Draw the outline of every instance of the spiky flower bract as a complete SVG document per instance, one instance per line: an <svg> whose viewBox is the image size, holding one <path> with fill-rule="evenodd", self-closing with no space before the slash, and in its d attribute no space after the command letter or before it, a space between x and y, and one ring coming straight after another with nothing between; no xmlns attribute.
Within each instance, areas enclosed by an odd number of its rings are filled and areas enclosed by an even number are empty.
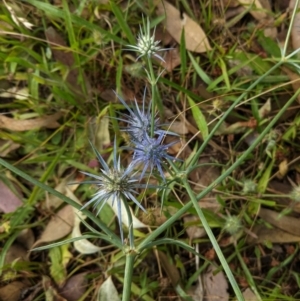
<svg viewBox="0 0 300 301"><path fill-rule="evenodd" d="M290 193L290 197L293 201L298 202L300 202L300 186L295 186L297 187L294 187L292 191Z"/></svg>
<svg viewBox="0 0 300 301"><path fill-rule="evenodd" d="M90 143L101 165L101 172L98 176L87 172L81 172L84 174L95 179L93 180L84 181L83 184L94 184L98 187L98 191L94 194L92 199L87 202L81 209L81 210L92 204L93 204L94 209L98 208L97 215L98 215L105 204L109 201L113 204L117 202L118 211L117 216L120 228L121 240L123 241L122 221L121 202L125 202L129 200L133 201L139 208L146 212L143 206L138 201L134 195L138 193L137 188L145 188L145 184L139 184L140 178L135 178L136 172L133 172L133 166L129 165L125 170L121 165L119 156L117 159L117 151L116 138L114 142L113 159L113 167L109 169L109 167L92 143Z"/></svg>
<svg viewBox="0 0 300 301"><path fill-rule="evenodd" d="M157 52L162 51L169 50L167 49L163 49L157 45L161 42L159 41L155 41L155 28L151 37L150 26L150 22L148 17L146 23L143 17L143 27L140 26L140 32L138 35L137 40L137 44L135 45L126 45L132 49L127 49L130 51L135 51L139 53L139 55L136 60L144 56L150 57L153 56L164 62L164 60L161 56L157 54Z"/></svg>
<svg viewBox="0 0 300 301"><path fill-rule="evenodd" d="M231 235L234 235L239 232L242 228L242 226L240 218L237 216L229 216L225 219L224 230Z"/></svg>
<svg viewBox="0 0 300 301"><path fill-rule="evenodd" d="M164 145L162 141L165 136L164 133L160 133L158 137L149 137L147 133L144 138L141 142L137 142L133 150L134 150L132 165L142 164L144 167L141 174L140 178L143 178L148 167L151 175L155 168L157 169L161 177L165 183L165 178L162 167L163 164L167 159L172 160L178 160L172 156L168 155L167 151L170 146L176 144L177 141Z"/></svg>
<svg viewBox="0 0 300 301"><path fill-rule="evenodd" d="M130 114L121 114L122 118L116 118L126 123L127 123L127 127L123 128L122 130L128 133L133 143L141 143L144 139L146 134L150 135L152 118L151 119L151 114L150 110L151 106L151 101L146 110L145 99L145 92L143 98L142 108L140 109L135 98L133 108L130 108L124 100L120 96L116 94L119 99ZM163 133L164 134L176 135L176 134L159 128L164 125L159 124L159 118L154 118L154 134L158 135Z"/></svg>

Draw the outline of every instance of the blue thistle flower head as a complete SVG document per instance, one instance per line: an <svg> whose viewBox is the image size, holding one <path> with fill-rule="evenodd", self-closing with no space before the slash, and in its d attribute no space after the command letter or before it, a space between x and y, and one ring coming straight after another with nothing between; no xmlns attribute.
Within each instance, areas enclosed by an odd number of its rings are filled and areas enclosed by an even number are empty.
<svg viewBox="0 0 300 301"><path fill-rule="evenodd" d="M162 144L162 141L165 136L165 133L161 133L156 137L150 138L146 133L144 139L140 142L135 143L132 165L142 164L144 167L140 176L140 178L143 178L148 168L150 169L150 175L154 171L152 170L157 169L162 179L166 181L163 171L163 164L166 159L173 160L178 160L178 159L168 154L167 151L169 147L179 142L175 141L168 144Z"/></svg>
<svg viewBox="0 0 300 301"><path fill-rule="evenodd" d="M150 136L152 117L151 119L151 114L150 110L151 106L151 101L149 104L147 110L145 107L145 93L144 93L142 106L141 110L135 98L133 108L130 108L127 104L121 97L116 94L119 99L130 114L121 114L122 118L117 119L126 123L127 123L127 127L126 127L121 130L128 133L133 143L140 143L144 140L146 135ZM158 135L162 134L178 135L172 132L160 129L161 126L166 126L166 124L159 124L159 118L154 118L154 134ZM145 91L146 93L146 88Z"/></svg>
<svg viewBox="0 0 300 301"><path fill-rule="evenodd" d="M123 241L122 221L121 206L121 202L125 202L129 200L133 201L139 208L146 212L143 206L138 201L134 195L138 193L137 188L145 188L145 184L139 184L140 178L135 178L136 172L133 172L133 166L129 165L125 170L121 165L119 156L117 159L117 151L116 138L114 142L113 159L113 167L109 169L109 167L92 143L90 143L101 165L101 172L98 176L87 172L81 172L84 174L93 178L94 180L83 181L82 184L94 184L98 187L98 191L93 196L81 209L81 210L92 204L93 204L94 209L98 208L97 215L98 215L106 202L110 200L112 203L117 202L118 213L117 216L120 228L121 240Z"/></svg>

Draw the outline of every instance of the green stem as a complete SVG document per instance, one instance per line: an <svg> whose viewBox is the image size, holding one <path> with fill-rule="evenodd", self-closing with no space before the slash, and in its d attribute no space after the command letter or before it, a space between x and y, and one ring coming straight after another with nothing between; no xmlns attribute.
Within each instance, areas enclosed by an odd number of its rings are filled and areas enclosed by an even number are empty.
<svg viewBox="0 0 300 301"><path fill-rule="evenodd" d="M213 188L219 184L233 172L237 167L243 163L243 162L255 148L264 138L265 136L271 129L275 124L290 105L292 104L299 94L300 90L298 90L282 108L280 112L275 116L264 130L242 155L240 157L237 161L233 164L217 179L203 190L197 197L198 200L202 199L206 195L213 190ZM143 241L137 248L140 252L148 244L170 227L171 224L173 223L191 208L194 203L190 202L185 204L182 208L169 218L167 222L162 225L147 236Z"/></svg>
<svg viewBox="0 0 300 301"><path fill-rule="evenodd" d="M244 162L244 161L255 148L263 139L268 132L269 132L289 106L293 103L300 93L300 88L286 103L273 119L270 122L255 141L240 157L240 158L217 179L212 183L196 197L195 197L189 184L185 178L183 181L183 183L192 200L181 208L180 210L168 219L169 220L151 233L148 236L137 248L139 252L146 248L148 244L155 240L157 237L165 231L178 219L191 208L195 201L200 200L210 192L211 192L213 188L219 184L227 177L240 165ZM201 208L199 213L198 205L195 207L203 225L206 230L206 232L209 227L203 214ZM235 287L235 279L231 283L236 293L238 300L244 300L242 296L238 287ZM217 244L215 237L209 232L212 230L208 230L209 235L211 235L210 238L213 245ZM230 280L233 277L231 271L224 267L225 271ZM218 256L223 258L223 254L219 248L216 249Z"/></svg>
<svg viewBox="0 0 300 301"><path fill-rule="evenodd" d="M148 73L151 86L151 93L152 97L151 108L151 125L150 134L152 138L154 135L155 118L156 106L156 78L155 76L153 67L151 57L148 57L147 62L149 73Z"/></svg>
<svg viewBox="0 0 300 301"><path fill-rule="evenodd" d="M246 276L246 278L249 284L251 289L255 295L257 300L259 301L263 301L262 300L259 293L257 289L254 281L252 276L243 259L238 248L236 247L235 246L237 257L239 261Z"/></svg>
<svg viewBox="0 0 300 301"><path fill-rule="evenodd" d="M130 250L129 251L126 255L126 260L124 278L124 286L123 290L122 301L130 301L131 293L131 289L132 277L133 273L134 265L135 258L137 255L134 251Z"/></svg>
<svg viewBox="0 0 300 301"><path fill-rule="evenodd" d="M238 300L244 300L243 296L233 275L228 264L216 239L210 227L200 206L199 205L194 193L189 183L188 182L187 178L183 180L183 184L185 187L188 194L191 199L193 205L196 210L198 215L207 234L212 244L214 249L218 256L222 266L228 278L233 289Z"/></svg>
<svg viewBox="0 0 300 301"><path fill-rule="evenodd" d="M296 15L297 12L298 14L298 9L297 9L299 4L299 0L296 0L296 4L295 2L294 7L290 22L290 26L288 27L288 31L285 39L285 43L282 52L282 60L286 55L287 49L290 39L291 32L294 26L295 19Z"/></svg>
<svg viewBox="0 0 300 301"><path fill-rule="evenodd" d="M199 157L209 142L213 137L215 133L223 123L227 117L228 117L231 112L247 95L249 91L250 91L258 84L267 76L279 67L283 62L284 61L280 61L271 68L246 89L245 92L240 95L224 113L217 123L211 131L205 140L204 140L199 149L194 156L190 163L190 166L194 166L198 160Z"/></svg>
<svg viewBox="0 0 300 301"><path fill-rule="evenodd" d="M0 164L8 169L26 180L32 184L39 187L40 188L45 191L47 191L65 202L70 205L79 210L81 209L82 205L81 205L64 195L60 193L54 189L46 185L35 179L30 176L4 160L0 158ZM96 215L86 209L81 211L86 215L101 229L110 237L114 245L121 249L123 248L120 238L95 216Z"/></svg>

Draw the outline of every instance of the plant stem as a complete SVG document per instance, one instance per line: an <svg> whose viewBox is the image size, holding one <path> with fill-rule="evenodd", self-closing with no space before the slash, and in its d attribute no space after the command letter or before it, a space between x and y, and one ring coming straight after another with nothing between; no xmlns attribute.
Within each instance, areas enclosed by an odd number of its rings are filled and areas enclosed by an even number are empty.
<svg viewBox="0 0 300 301"><path fill-rule="evenodd" d="M139 252L146 248L148 244L155 240L159 235L165 231L178 219L192 207L195 201L199 200L209 193L215 186L219 184L227 177L231 174L231 172L244 162L244 161L255 148L263 139L268 132L269 132L289 106L293 103L300 93L300 88L286 103L273 119L270 122L250 147L242 154L238 160L219 177L204 190L196 197L195 197L193 192L186 178L182 181L188 193L192 200L185 205L172 216L162 225L150 234L137 248ZM244 299L240 292L239 288L235 287L236 281L232 280L233 276L231 270L224 267L224 269L228 277L231 282L236 293L236 295L239 301L243 301ZM206 232L209 227L203 214L200 207L200 214L197 209L199 206L198 203L195 207L203 225L206 230ZM209 236L213 245L217 244L216 240L212 233L208 230ZM219 247L216 248L219 259L221 255L223 261L224 257Z"/></svg>
<svg viewBox="0 0 300 301"><path fill-rule="evenodd" d="M279 67L283 62L284 61L280 61L277 63L264 74L259 78L251 85L246 89L246 91L239 96L226 111L211 131L205 140L204 140L199 149L194 156L190 163L190 166L194 166L198 160L199 157L207 145L210 140L211 140L215 133L219 128L235 107L246 97L248 92L250 91L258 84L267 76Z"/></svg>
<svg viewBox="0 0 300 301"><path fill-rule="evenodd" d="M23 178L29 182L42 189L42 190L46 191L62 200L68 204L69 204L80 211L82 206L73 200L50 187L33 178L27 174L7 162L1 158L0 159L0 165L4 166L5 167L9 170ZM110 237L114 245L121 249L123 248L120 238L112 231L102 222L101 222L99 218L96 217L94 213L91 212L86 209L82 210L82 212L90 219L103 231Z"/></svg>
<svg viewBox="0 0 300 301"><path fill-rule="evenodd" d="M228 278L233 289L238 300L244 300L243 296L233 275L228 264L216 239L206 219L200 206L199 205L194 193L189 183L188 182L187 178L183 180L183 184L188 194L191 199L193 205L196 210L202 224L210 240L215 251L218 256L222 266Z"/></svg>
<svg viewBox="0 0 300 301"><path fill-rule="evenodd" d="M148 57L147 61L148 69L149 70L148 75L151 86L151 93L152 97L151 106L151 125L150 134L153 139L154 133L155 120L156 104L156 80L153 68L151 57Z"/></svg>
<svg viewBox="0 0 300 301"><path fill-rule="evenodd" d="M134 266L134 262L135 258L137 255L133 250L129 250L127 254L126 255L126 260L124 278L124 285L123 290L122 301L130 301L131 293L131 288L132 278Z"/></svg>

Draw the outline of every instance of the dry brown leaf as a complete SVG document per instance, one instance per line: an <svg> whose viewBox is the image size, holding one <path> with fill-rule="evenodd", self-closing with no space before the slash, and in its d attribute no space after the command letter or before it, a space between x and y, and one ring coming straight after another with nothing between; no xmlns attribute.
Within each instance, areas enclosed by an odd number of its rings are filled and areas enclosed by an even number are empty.
<svg viewBox="0 0 300 301"><path fill-rule="evenodd" d="M210 265L207 270L203 276L203 284L205 291L205 296L204 300L207 301L225 301L229 300L229 295L227 291L228 289L228 284L223 272L221 271L216 274L214 273L217 269L217 267Z"/></svg>
<svg viewBox="0 0 300 301"><path fill-rule="evenodd" d="M44 290L45 292L46 297L47 295L47 300L60 301L68 301L68 300L62 297L58 294L55 286L52 282L50 278L47 276L43 276L43 282L42 280Z"/></svg>
<svg viewBox="0 0 300 301"><path fill-rule="evenodd" d="M287 159L284 159L279 165L279 170L276 175L277 175L277 178L282 179L287 173L289 169L288 164L288 163Z"/></svg>
<svg viewBox="0 0 300 301"><path fill-rule="evenodd" d="M185 38L185 44L187 50L196 52L201 53L211 50L211 47L205 33L199 25L184 13L183 14L183 19L181 19L181 12L172 5L166 1L159 1L157 8L157 14L161 16L161 15L165 15L165 26L167 30L176 41L180 44L182 32L184 28Z"/></svg>
<svg viewBox="0 0 300 301"><path fill-rule="evenodd" d="M179 210L175 208L170 206L164 206L164 208L163 212L161 212L161 208L151 208L147 209L147 213L146 213L142 211L141 212L139 216L139 220L143 223L150 226L159 226L163 224L168 220L168 216L171 216L175 214L175 213Z"/></svg>
<svg viewBox="0 0 300 301"><path fill-rule="evenodd" d="M179 51L177 47L176 47L167 52L166 55L164 57L164 61L161 62L161 65L169 72L171 72L173 69L181 64L181 60Z"/></svg>
<svg viewBox="0 0 300 301"><path fill-rule="evenodd" d="M58 112L52 115L46 115L40 118L37 118L25 120L19 120L12 118L7 117L3 115L0 115L0 128L6 129L12 131L26 131L43 127L54 129L55 128L57 128L61 125L56 121L62 116L62 112Z"/></svg>
<svg viewBox="0 0 300 301"><path fill-rule="evenodd" d="M264 243L268 242L275 243L285 243L300 242L300 236L293 235L277 228L270 229L268 228L264 225L258 225L253 227L251 231L258 237L256 239L255 237L249 235L247 238L247 243L254 244Z"/></svg>
<svg viewBox="0 0 300 301"><path fill-rule="evenodd" d="M292 29L291 33L292 43L293 49L295 50L300 48L300 37L299 33L300 21L300 12L296 13L294 21L292 25ZM289 4L289 8L291 12L295 9L299 9L300 7L300 3L298 3L298 7L297 8L295 7L296 3L296 0L291 0Z"/></svg>
<svg viewBox="0 0 300 301"><path fill-rule="evenodd" d="M63 204L63 200L60 198L52 194L48 195L50 196L47 196L45 204L45 209L50 210L54 210L58 208ZM67 185L67 180L65 179L61 179L59 183L55 188L55 190L62 194L66 195Z"/></svg>
<svg viewBox="0 0 300 301"><path fill-rule="evenodd" d="M32 245L34 244L35 238L33 232L31 228L26 228L28 229L23 229L20 233L16 239L17 242L21 245L28 250L31 249Z"/></svg>
<svg viewBox="0 0 300 301"><path fill-rule="evenodd" d="M279 213L275 211L268 209L261 208L259 214L260 217L277 228L287 232L291 234L296 235L300 237L300 220L297 218L289 216L279 216Z"/></svg>
<svg viewBox="0 0 300 301"><path fill-rule="evenodd" d="M248 288L243 292L243 296L245 300L246 301L259 301L257 297L250 288Z"/></svg>
<svg viewBox="0 0 300 301"><path fill-rule="evenodd" d="M288 76L291 81L292 86L294 91L296 92L300 87L300 79L299 75L290 70L289 68L285 67L281 67L281 68ZM298 103L300 103L300 97L298 94L297 99Z"/></svg>
<svg viewBox="0 0 300 301"><path fill-rule="evenodd" d="M201 158L198 163L200 165L197 169L190 173L190 178L194 185L193 189L197 194L204 189L217 179L220 175L220 171L217 167L213 166L202 165L200 164L212 163L208 158ZM204 197L199 203L200 207L211 210L211 211L216 212L220 209L220 205L215 198L215 194L211 192ZM190 239L199 238L205 236L206 232L203 227L197 225L193 225L186 228L187 233ZM184 223L190 223L199 220L196 216L184 216Z"/></svg>
<svg viewBox="0 0 300 301"><path fill-rule="evenodd" d="M188 294L192 299L192 300L199 301L203 301L204 290L202 282L202 275L200 275L199 277L198 275L198 280L196 284L190 287L187 292Z"/></svg>
<svg viewBox="0 0 300 301"><path fill-rule="evenodd" d="M19 148L21 144L16 143L11 140L4 140L0 139L0 157L8 157L10 153Z"/></svg>
<svg viewBox="0 0 300 301"><path fill-rule="evenodd" d="M13 212L19 207L23 204L20 198L13 193L11 189L9 189L1 180L0 183L0 192L1 190L0 199L0 212L2 212L6 213Z"/></svg>
<svg viewBox="0 0 300 301"><path fill-rule="evenodd" d="M258 114L260 118L264 118L268 116L270 114L271 110L271 98L268 98L267 100L260 109L259 108Z"/></svg>
<svg viewBox="0 0 300 301"><path fill-rule="evenodd" d="M180 274L178 270L175 265L171 263L167 255L161 251L157 251L159 256L160 262L162 267L169 278L173 286L176 287L180 282Z"/></svg>
<svg viewBox="0 0 300 301"><path fill-rule="evenodd" d="M9 249L8 250L5 257L5 263L8 264L13 262L16 260L25 261L26 259L27 252L25 248L21 245L17 243L13 243Z"/></svg>
<svg viewBox="0 0 300 301"><path fill-rule="evenodd" d="M74 225L74 210L72 206L70 205L66 205L53 217L52 218L46 227L39 240L36 241L32 248L35 248L42 245L53 242L62 238L69 234L72 230Z"/></svg>
<svg viewBox="0 0 300 301"><path fill-rule="evenodd" d="M26 288L26 285L23 283L19 281L15 281L15 282L10 283L0 288L0 300L5 301L17 301L21 300L21 295L22 291Z"/></svg>
<svg viewBox="0 0 300 301"><path fill-rule="evenodd" d="M259 0L239 0L239 3L245 7L247 10L250 6L251 7L249 11L252 16L257 20L260 21L267 18L267 16L266 12L263 11L263 7Z"/></svg>
<svg viewBox="0 0 300 301"><path fill-rule="evenodd" d="M275 26L274 25L274 19L266 13L266 10L271 10L270 6L269 1L260 0L239 0L240 4L244 6L246 10L247 9L250 9L249 12L254 18L265 25L264 35L267 37L273 38L273 39L277 38L277 30Z"/></svg>
<svg viewBox="0 0 300 301"><path fill-rule="evenodd" d="M87 273L81 273L75 275L68 279L68 280L64 286L60 291L61 296L69 301L76 301L80 299L82 295L86 292L87 279L86 277Z"/></svg>

